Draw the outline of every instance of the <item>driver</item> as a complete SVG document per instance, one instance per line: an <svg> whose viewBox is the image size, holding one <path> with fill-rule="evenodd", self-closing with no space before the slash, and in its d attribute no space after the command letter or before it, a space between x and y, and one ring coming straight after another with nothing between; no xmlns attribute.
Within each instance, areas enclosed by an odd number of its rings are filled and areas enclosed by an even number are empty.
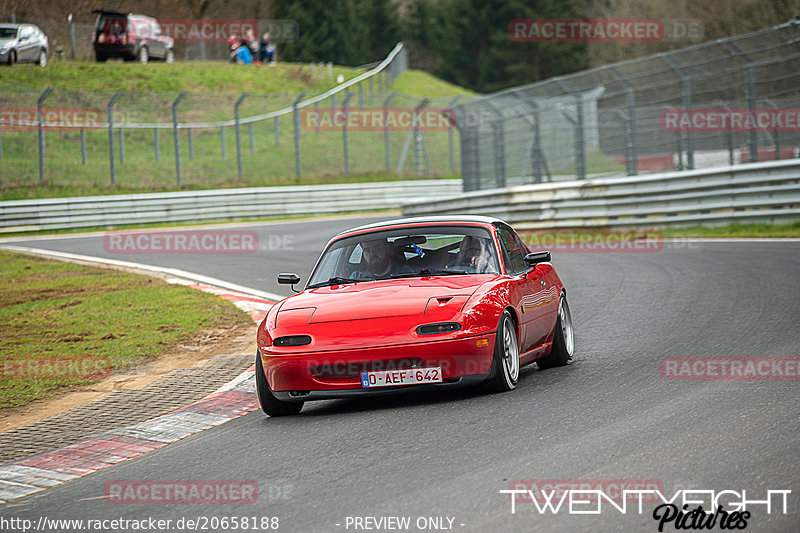
<svg viewBox="0 0 800 533"><path fill-rule="evenodd" d="M362 251L363 263L366 268L364 271L357 271L353 273L353 277L382 278L393 274L410 273L414 271L406 265L400 264L392 260L388 242L384 239L376 239L361 243Z"/></svg>

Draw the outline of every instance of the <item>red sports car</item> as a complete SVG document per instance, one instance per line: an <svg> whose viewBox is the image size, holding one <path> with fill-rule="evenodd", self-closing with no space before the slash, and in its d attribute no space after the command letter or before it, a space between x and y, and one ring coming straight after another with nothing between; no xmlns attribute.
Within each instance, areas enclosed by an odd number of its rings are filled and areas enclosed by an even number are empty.
<svg viewBox="0 0 800 533"><path fill-rule="evenodd" d="M256 383L262 411L272 416L297 414L305 401L458 386L482 382L484 387L502 392L516 388L520 367L535 362L542 368L571 364L574 346L573 329L565 288L551 263L549 251L532 252L510 226L496 218L473 216L445 216L397 220L359 227L336 235L326 246L303 291L275 304L259 327L257 336ZM296 274L279 274L278 282L295 285L301 280Z"/></svg>

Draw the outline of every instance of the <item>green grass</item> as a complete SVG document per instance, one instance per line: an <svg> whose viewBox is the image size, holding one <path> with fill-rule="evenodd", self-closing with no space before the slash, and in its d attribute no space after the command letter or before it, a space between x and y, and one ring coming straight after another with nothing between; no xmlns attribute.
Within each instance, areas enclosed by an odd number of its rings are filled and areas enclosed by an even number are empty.
<svg viewBox="0 0 800 533"><path fill-rule="evenodd" d="M56 86L45 107L95 110L103 121L108 100L115 90L148 91L124 94L114 106L115 121L171 124L171 104L179 90L190 91L177 107L180 121L201 122L233 119L233 107L242 89L252 91L239 108L242 118L289 106L299 92L305 90L308 96L321 93L334 85L328 81L298 80L296 66L250 67L208 62L141 65L133 63L102 64L58 61L44 69L25 66L5 70L0 82L0 104L6 112L16 106L35 110L36 99L44 86ZM292 116L283 116L276 127L274 119L254 123L252 149L249 125L240 127L243 175L238 177L235 129L226 127L224 145L220 128L193 129L191 155L188 130L180 130L181 189L357 182L416 177L414 143L410 145L404 167L398 172L399 158L408 137L406 130L390 132L391 168L387 171L385 163L384 135L382 131L350 131L348 143L350 174L346 175L342 130L317 131L301 120L300 150L302 178L296 176ZM178 189L173 133L172 129L158 130L158 162L154 129L123 130L124 162L120 160L119 130L115 133L116 183L110 184L109 138L106 129L85 129L86 165L82 160L79 130L46 130L44 183L39 183L38 132L34 129L23 131L6 129L2 132L3 156L0 162L0 200L168 191ZM394 87L403 89L392 101L391 107L415 107L423 95L434 95L431 107L446 107L454 95L469 93L419 71L407 71L398 78ZM422 172L426 177L452 174L449 158L449 136L447 131L429 131L424 135L430 161ZM370 94L366 83L361 95L353 89L350 107L380 107L386 95ZM361 71L337 67L333 70L349 79ZM320 109L342 104L343 96L320 103ZM454 158L457 169L459 163L458 134L454 133Z"/></svg>
<svg viewBox="0 0 800 533"><path fill-rule="evenodd" d="M404 94L428 97L454 97L458 95L462 95L461 102L467 97L474 97L479 96L471 90L454 85L439 79L426 72L414 70L409 70L402 73L395 81L391 88L392 89Z"/></svg>
<svg viewBox="0 0 800 533"><path fill-rule="evenodd" d="M177 344L188 340L203 330L250 323L249 317L230 303L214 295L140 276L64 263L0 251L0 364L0 410L48 398L71 388L91 383L103 376L81 371L38 372L52 366L54 361L67 362L80 369L93 368L96 362L107 363L114 370L133 365L167 352Z"/></svg>
<svg viewBox="0 0 800 533"><path fill-rule="evenodd" d="M166 64L155 62L145 65L115 61L104 63L73 61L52 61L44 68L29 64L16 65L11 69L3 69L0 79L0 88L40 88L53 87L57 89L81 91L126 91L163 93L185 91L201 93L237 93L248 92L256 94L275 93L299 93L306 90L310 94L318 94L336 86L336 76L342 74L346 80L359 75L362 71L347 67L333 66L333 79L327 78L327 70L321 78L317 70L314 80L309 75L308 66L304 66L302 76L298 75L298 66L291 64L279 64L273 67L260 65L245 66L222 62L197 61Z"/></svg>
<svg viewBox="0 0 800 533"><path fill-rule="evenodd" d="M670 238L691 237L725 238L750 237L796 238L800 236L800 221L780 224L746 223L736 223L718 227L704 226L700 225L680 228L666 228L662 230L664 237Z"/></svg>

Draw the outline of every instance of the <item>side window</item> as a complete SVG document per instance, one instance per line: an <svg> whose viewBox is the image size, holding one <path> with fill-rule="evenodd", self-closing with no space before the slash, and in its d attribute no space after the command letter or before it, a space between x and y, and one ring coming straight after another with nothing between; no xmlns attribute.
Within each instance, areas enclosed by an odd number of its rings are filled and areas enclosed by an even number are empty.
<svg viewBox="0 0 800 533"><path fill-rule="evenodd" d="M506 269L508 274L518 274L523 272L529 268L523 259L527 253L527 248L521 240L510 228L503 226L497 226L498 235L503 250L504 260L506 264Z"/></svg>

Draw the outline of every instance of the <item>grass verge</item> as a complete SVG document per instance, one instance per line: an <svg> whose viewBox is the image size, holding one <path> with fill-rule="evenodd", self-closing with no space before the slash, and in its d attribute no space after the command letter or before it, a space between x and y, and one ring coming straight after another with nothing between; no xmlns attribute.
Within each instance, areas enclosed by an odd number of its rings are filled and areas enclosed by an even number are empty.
<svg viewBox="0 0 800 533"><path fill-rule="evenodd" d="M249 317L232 304L216 296L185 287L168 284L160 280L108 270L88 267L0 251L0 409L15 407L51 397L72 388L87 385L107 376L109 372L140 363L165 353L178 344L188 340L207 329L250 323Z"/></svg>

